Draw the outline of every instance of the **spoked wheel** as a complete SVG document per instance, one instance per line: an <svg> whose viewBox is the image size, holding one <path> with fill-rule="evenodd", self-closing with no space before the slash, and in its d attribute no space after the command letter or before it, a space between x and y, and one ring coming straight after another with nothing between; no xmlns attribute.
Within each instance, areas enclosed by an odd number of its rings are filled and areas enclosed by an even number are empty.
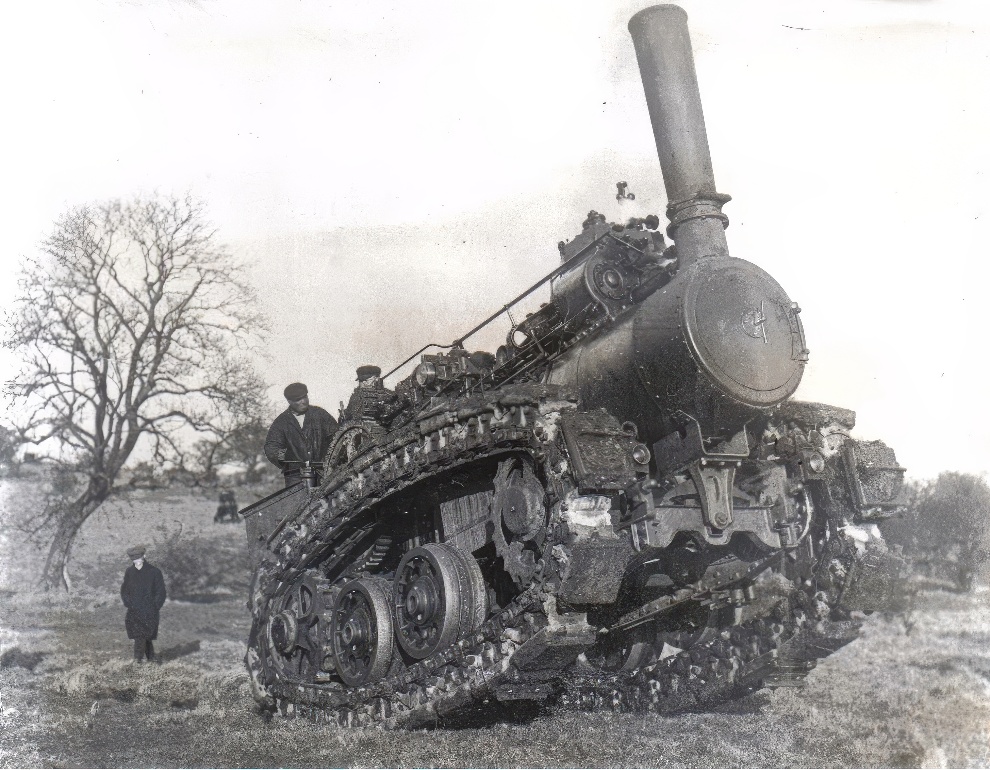
<svg viewBox="0 0 990 770"><path fill-rule="evenodd" d="M351 460L374 443L374 439L371 432L363 425L354 425L337 433L325 457L325 467L328 474L334 469L344 466Z"/></svg>
<svg viewBox="0 0 990 770"><path fill-rule="evenodd" d="M307 574L276 601L275 610L270 616L267 625L267 641L274 666L282 673L298 679L313 680L323 666L323 646L328 634L324 601L324 583Z"/></svg>
<svg viewBox="0 0 990 770"><path fill-rule="evenodd" d="M450 645L462 634L480 626L487 613L487 594L481 574L473 558L446 544L429 544L409 551L400 562L395 577L395 600L396 634L399 645L413 659L421 660Z"/></svg>
<svg viewBox="0 0 990 770"><path fill-rule="evenodd" d="M389 584L380 578L366 577L349 582L343 586L334 604L331 640L333 655L338 674L346 685L356 686L374 682L385 676L392 662L393 650L393 624L391 610L391 592Z"/></svg>

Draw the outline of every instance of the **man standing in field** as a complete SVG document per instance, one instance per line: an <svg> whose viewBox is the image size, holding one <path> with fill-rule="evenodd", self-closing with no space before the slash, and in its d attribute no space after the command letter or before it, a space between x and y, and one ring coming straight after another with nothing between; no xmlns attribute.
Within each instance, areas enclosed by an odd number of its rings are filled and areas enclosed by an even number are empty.
<svg viewBox="0 0 990 770"><path fill-rule="evenodd" d="M145 546L135 546L126 552L134 564L126 569L120 595L127 610L125 621L128 638L134 640L134 658L136 663L142 663L145 658L150 662L157 662L152 641L157 638L160 610L166 600L166 592L162 573L159 569L144 560Z"/></svg>
<svg viewBox="0 0 990 770"><path fill-rule="evenodd" d="M289 404L288 408L275 419L268 432L264 447L265 455L271 462L282 470L287 488L301 480L301 467L308 461L311 465L322 463L332 437L337 429L337 421L325 410L320 407L310 405L307 385L300 383L293 383L285 388L284 395Z"/></svg>

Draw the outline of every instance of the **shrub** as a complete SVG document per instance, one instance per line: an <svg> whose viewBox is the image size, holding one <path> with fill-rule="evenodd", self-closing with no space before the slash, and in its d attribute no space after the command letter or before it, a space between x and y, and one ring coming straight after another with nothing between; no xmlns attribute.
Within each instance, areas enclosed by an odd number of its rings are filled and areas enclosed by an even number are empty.
<svg viewBox="0 0 990 770"><path fill-rule="evenodd" d="M169 598L190 601L209 601L224 595L246 591L249 582L251 565L246 548L242 547L240 542L229 543L183 534L182 528L170 534L167 526L163 524L157 527L154 539L154 563L161 568L164 574Z"/></svg>
<svg viewBox="0 0 990 770"><path fill-rule="evenodd" d="M966 473L944 472L934 481L913 484L909 491L908 511L905 515L884 525L884 533L890 541L901 545L919 573L926 577L948 581L958 590L967 591L971 589L975 578L985 573L990 563L990 486L982 477Z"/></svg>

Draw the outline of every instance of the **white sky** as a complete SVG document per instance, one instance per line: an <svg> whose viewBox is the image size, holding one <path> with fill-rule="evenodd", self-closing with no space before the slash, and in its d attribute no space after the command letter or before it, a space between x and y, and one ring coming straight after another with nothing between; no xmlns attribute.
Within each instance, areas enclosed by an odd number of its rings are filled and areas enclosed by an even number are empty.
<svg viewBox="0 0 990 770"><path fill-rule="evenodd" d="M266 369L276 402L285 383L300 378L331 412L349 394L356 365L375 362L387 369L428 341L448 342L557 264L557 241L573 237L592 207L615 219L664 210L663 186L626 22L647 1L322 3L237 0L120 3L73 0L7 8L0 38L2 183L0 187L0 302L10 303L16 259L34 250L60 212L73 204L151 191L192 192L205 200L225 242L246 260L274 324ZM766 268L802 306L812 360L797 396L854 408L860 436L886 439L915 477L929 477L941 470L990 471L984 306L990 275L990 4L977 0L686 0L718 189L735 197L727 206L729 250ZM616 181L627 180L637 200L620 208L614 197Z"/></svg>

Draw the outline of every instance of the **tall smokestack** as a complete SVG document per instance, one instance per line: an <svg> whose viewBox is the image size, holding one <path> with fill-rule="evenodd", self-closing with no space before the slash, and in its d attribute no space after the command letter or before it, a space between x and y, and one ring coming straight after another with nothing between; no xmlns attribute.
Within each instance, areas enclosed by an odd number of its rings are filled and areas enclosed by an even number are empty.
<svg viewBox="0 0 990 770"><path fill-rule="evenodd" d="M676 243L679 262L682 267L706 256L729 256L724 230L729 221L720 208L731 197L716 192L711 160L685 11L676 5L658 5L639 11L628 23L635 47L668 199L667 215L670 221L667 231Z"/></svg>

